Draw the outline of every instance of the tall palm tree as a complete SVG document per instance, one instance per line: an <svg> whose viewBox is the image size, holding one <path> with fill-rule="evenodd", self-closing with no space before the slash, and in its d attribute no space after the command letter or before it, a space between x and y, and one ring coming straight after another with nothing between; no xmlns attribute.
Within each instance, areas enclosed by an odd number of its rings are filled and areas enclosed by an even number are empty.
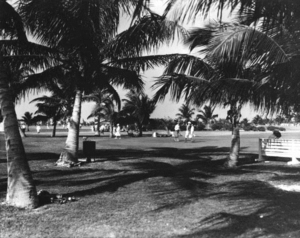
<svg viewBox="0 0 300 238"><path fill-rule="evenodd" d="M179 120L184 120L186 122L190 121L195 113L195 108L192 108L190 104L186 103L185 103L178 109L179 111L180 112L175 115L177 116Z"/></svg>
<svg viewBox="0 0 300 238"><path fill-rule="evenodd" d="M160 87L155 96L155 100L162 100L169 90L173 99L179 100L181 95L185 95L189 102L201 106L204 102L208 102L212 105L229 106L227 118L232 123L232 142L230 151L227 162L227 166L232 167L236 166L238 158L240 144L238 123L241 117L241 109L245 104L249 102L256 108L264 108L272 110L275 102L278 86L271 84L269 78L272 66L281 63L286 62L288 58L286 53L280 45L271 37L251 27L238 24L219 24L217 23L206 27L192 30L187 41L192 50L199 47L204 47L198 52L206 57L198 58L192 55L188 56L180 57L172 61L166 70L164 75L158 80L154 87Z"/></svg>
<svg viewBox="0 0 300 238"><path fill-rule="evenodd" d="M72 72L73 81L76 86L76 93L72 117L70 119L70 129L68 133L64 154L66 159L76 164L77 160L79 127L82 95L89 94L92 89L97 87L101 89L107 87L107 85L122 86L128 89L133 88L140 90L142 89L142 82L138 74L140 70L144 70L155 65L167 62L171 56L167 57L163 56L155 58L147 56L137 59L136 56L140 56L144 49L151 50L150 44L157 46L162 43L162 39L166 38L170 39L176 24L167 24L164 18L152 14L132 22L132 26L124 33L114 37L118 27L120 10L121 9L130 14L132 7L134 7L133 19L138 16L142 9L148 9L149 0L144 0L106 1L105 3L101 1L55 1L42 1L31 0L27 1L20 1L19 10L29 31L41 41L51 47L58 49L61 53L62 57L61 64L65 71ZM158 28L160 34L154 34ZM135 43L132 48L132 38ZM164 22L164 27L160 27Z"/></svg>
<svg viewBox="0 0 300 238"><path fill-rule="evenodd" d="M218 114L213 114L215 108L214 107L205 105L203 109L198 111L201 113L196 115L197 119L201 119L204 124L206 125L206 129L211 129L211 123L215 121L215 117L216 119L218 116Z"/></svg>
<svg viewBox="0 0 300 238"><path fill-rule="evenodd" d="M150 116L154 111L156 107L155 102L148 97L148 96L141 92L133 91L135 90L130 90L126 95L127 98L122 100L124 102L124 106L123 107L122 112L132 117L135 121L137 125L139 131L138 136L142 136L142 129L143 125L147 125L149 122Z"/></svg>
<svg viewBox="0 0 300 238"><path fill-rule="evenodd" d="M14 102L15 98L8 83L8 74L5 68L3 50L0 50L0 102L1 114L3 118L6 146L8 178L7 185L7 193L6 200L7 204L18 207L33 208L38 206L38 199L35 185L34 184L21 137L19 132L19 128L14 106ZM13 38L17 39L14 43L21 44L26 44L27 40L21 19L12 6L4 0L0 0L0 30L1 44L4 38L12 39Z"/></svg>

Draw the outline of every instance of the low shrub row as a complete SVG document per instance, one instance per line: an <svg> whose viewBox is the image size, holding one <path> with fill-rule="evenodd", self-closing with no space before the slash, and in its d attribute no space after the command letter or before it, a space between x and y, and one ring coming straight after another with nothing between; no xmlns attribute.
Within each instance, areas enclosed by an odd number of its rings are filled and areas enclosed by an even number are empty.
<svg viewBox="0 0 300 238"><path fill-rule="evenodd" d="M286 129L282 127L270 126L269 127L268 125L267 130L272 131L276 130L281 131L285 131Z"/></svg>

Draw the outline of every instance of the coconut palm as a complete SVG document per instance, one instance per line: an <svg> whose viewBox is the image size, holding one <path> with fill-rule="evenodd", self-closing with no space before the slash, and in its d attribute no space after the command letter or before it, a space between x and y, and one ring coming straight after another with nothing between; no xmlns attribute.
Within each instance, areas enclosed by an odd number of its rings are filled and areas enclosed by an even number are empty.
<svg viewBox="0 0 300 238"><path fill-rule="evenodd" d="M15 99L8 83L8 75L5 68L3 52L1 49L0 54L0 86L1 90L0 95L0 102L1 114L3 118L5 138L7 144L6 149L8 174L6 203L13 206L33 208L38 205L38 200L35 186L34 185L31 173L26 157L25 151L19 131L18 120L15 112L14 103ZM21 44L25 44L27 40L21 19L12 6L5 1L1 0L0 3L0 33L1 41L6 37L18 39L14 43Z"/></svg>
<svg viewBox="0 0 300 238"><path fill-rule="evenodd" d="M164 37L170 39L174 28L176 24L166 24L161 28L162 23L166 22L164 18L151 14L132 22L132 26L124 33L120 34L114 38L118 25L119 20L120 8L129 14L132 5L135 9L133 17L138 16L142 9L147 9L143 3L149 4L147 0L143 1L128 0L124 1L106 1L105 3L100 1L55 1L42 1L31 0L29 1L20 1L19 10L29 31L41 41L51 47L58 49L62 54L61 66L72 75L74 85L76 85L76 95L74 104L73 113L70 119L70 129L67 137L65 150L64 154L67 160L76 163L77 161L79 127L82 95L90 93L91 89L98 88L102 89L107 87L107 85L122 86L128 89L135 88L138 90L142 90L142 82L138 74L139 71L167 61L171 56L152 57L146 56L141 59L140 54L144 49L151 50L150 44L156 46L161 44ZM136 40L133 48L131 42L132 38ZM154 34L158 28L160 32L160 35ZM139 55L139 59L135 58Z"/></svg>
<svg viewBox="0 0 300 238"><path fill-rule="evenodd" d="M74 100L73 99L73 91L70 91L69 88L62 88L57 85L52 85L52 88L48 87L52 92L50 96L47 95L33 99L30 103L37 102L36 105L37 109L35 113L35 117L34 117L36 122L41 121L47 121L52 120L53 124L53 127L51 136L55 138L57 122L60 120L66 120L71 114L73 106L72 104Z"/></svg>
<svg viewBox="0 0 300 238"><path fill-rule="evenodd" d="M199 50L199 55L205 55L204 59L191 56L180 57L172 61L166 70L164 75L157 81L154 87L160 87L155 96L155 100L162 100L170 89L171 91L171 97L176 100L180 99L181 95L185 95L189 102L201 106L204 102L208 102L212 105L229 106L227 118L232 125L232 143L230 152L227 162L227 166L232 167L236 166L239 152L239 131L238 126L241 115L241 109L245 104L250 102L256 109L267 109L272 110L275 103L278 89L281 87L282 83L276 86L272 80L270 83L271 66L288 61L288 56L282 47L271 37L251 27L238 24L221 24L217 23L203 28L195 29L190 32L190 36L187 42L190 46L192 50L199 47L205 47Z"/></svg>
<svg viewBox="0 0 300 238"><path fill-rule="evenodd" d="M112 126L114 122L114 120L110 120L110 114L114 114L114 102L120 111L121 101L118 94L114 89L114 88L110 87L109 89L105 89L105 90L98 89L94 90L91 94L84 96L84 100L87 101L92 101L96 103L96 104L92 110L91 114L87 117L89 118L94 117L96 118L97 125L96 132L97 130L97 135L100 136L100 123L101 119L108 119L109 123L110 121ZM110 134L112 138L112 131Z"/></svg>
<svg viewBox="0 0 300 238"><path fill-rule="evenodd" d="M23 118L19 120L23 122L24 122L26 126L28 132L29 130L29 126L33 124L34 124L33 115L32 117L33 113L31 113L27 111L27 113L26 111L22 117Z"/></svg>
<svg viewBox="0 0 300 238"><path fill-rule="evenodd" d="M195 108L192 108L188 103L184 103L184 105L183 103L179 109L178 109L179 111L180 112L175 115L178 117L178 120L182 120L186 122L190 121L195 113Z"/></svg>
<svg viewBox="0 0 300 238"><path fill-rule="evenodd" d="M213 123L218 116L217 114L213 114L215 108L214 107L205 105L203 109L198 111L201 113L196 115L197 119L201 119L204 124L206 125L206 129L211 129L211 123Z"/></svg>
<svg viewBox="0 0 300 238"><path fill-rule="evenodd" d="M139 131L138 136L142 136L142 129L143 125L147 125L149 122L150 116L154 111L156 107L156 106L153 100L149 99L149 97L143 93L132 90L130 90L130 92L126 94L127 98L122 100L124 102L124 106L123 107L122 112L132 117L135 121L137 125L137 127Z"/></svg>
<svg viewBox="0 0 300 238"><path fill-rule="evenodd" d="M101 103L96 103L96 104L93 108L91 113L88 117L88 118L95 117L99 118L99 122L102 118L104 122L108 122L110 126L110 138L114 137L113 136L113 129L115 124L120 116L119 112L117 111L116 110L115 100L113 96L108 94L106 94L105 97L103 96ZM116 107L119 108L119 107L120 106Z"/></svg>

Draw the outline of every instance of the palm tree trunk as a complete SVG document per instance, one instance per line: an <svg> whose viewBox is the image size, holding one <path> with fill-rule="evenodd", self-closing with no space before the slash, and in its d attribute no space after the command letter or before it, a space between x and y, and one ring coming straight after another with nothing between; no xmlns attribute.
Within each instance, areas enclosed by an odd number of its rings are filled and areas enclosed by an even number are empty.
<svg viewBox="0 0 300 238"><path fill-rule="evenodd" d="M51 137L55 137L56 135L56 133L57 121L54 117L53 122L53 128Z"/></svg>
<svg viewBox="0 0 300 238"><path fill-rule="evenodd" d="M229 168L233 168L237 166L238 158L239 160L240 142L240 135L239 128L240 127L236 126L233 128L232 135L231 146L229 156L228 154L227 160L225 164L225 166Z"/></svg>
<svg viewBox="0 0 300 238"><path fill-rule="evenodd" d="M64 159L66 163L66 160L73 163L78 163L78 158L79 138L79 128L80 124L81 110L82 92L81 90L77 90L73 109L72 116L70 119L70 124L67 137L65 150L66 152L66 157L68 157Z"/></svg>
<svg viewBox="0 0 300 238"><path fill-rule="evenodd" d="M141 137L142 137L142 124L138 122L137 124L139 131L139 132L138 136Z"/></svg>
<svg viewBox="0 0 300 238"><path fill-rule="evenodd" d="M20 126L21 125L18 125L19 131L21 137L26 137L26 135L22 130Z"/></svg>
<svg viewBox="0 0 300 238"><path fill-rule="evenodd" d="M110 138L113 138L114 132L113 133L114 126L112 125L114 125L112 121L110 121Z"/></svg>
<svg viewBox="0 0 300 238"><path fill-rule="evenodd" d="M100 136L101 132L100 134L100 116L97 116L97 125L96 129L97 133L97 136Z"/></svg>
<svg viewBox="0 0 300 238"><path fill-rule="evenodd" d="M26 156L23 144L22 139L19 132L19 128L12 97L9 92L9 88L7 84L6 74L3 67L3 59L0 53L0 106L3 119L5 138L7 161L7 171L8 175L7 188L7 192L6 201L8 205L25 208L34 208L38 206L38 198L35 185L34 184L29 165Z"/></svg>

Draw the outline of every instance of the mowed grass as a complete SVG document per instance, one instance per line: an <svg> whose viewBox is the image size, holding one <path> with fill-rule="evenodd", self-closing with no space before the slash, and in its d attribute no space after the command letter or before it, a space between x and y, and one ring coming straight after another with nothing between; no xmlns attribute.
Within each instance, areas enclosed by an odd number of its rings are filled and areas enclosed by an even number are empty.
<svg viewBox="0 0 300 238"><path fill-rule="evenodd" d="M64 147L66 130L59 130L57 138L50 138L50 132L44 128L39 135L32 131L23 140L37 189L42 189L54 194L62 194L67 197L75 196L77 201L60 204L47 204L33 210L17 209L0 204L0 237L155 237L300 237L300 193L281 190L276 185L300 185L300 167L289 167L284 160L274 160L268 163L255 163L254 160L257 156L258 137L266 137L271 133L241 133L241 164L237 169L229 170L222 166L229 150L231 136L229 132L198 132L193 143L175 142L170 138L152 138L149 132L142 138L131 138L124 136L121 140L109 139L107 133L101 137L96 137L87 129L82 130L80 140L80 157L84 158L82 151L83 136L89 136L89 140L96 141L96 157L95 162L84 164L80 167L68 168L57 167L54 165ZM6 185L6 158L0 157L0 200L5 201ZM299 138L298 133L283 132L284 138Z"/></svg>

